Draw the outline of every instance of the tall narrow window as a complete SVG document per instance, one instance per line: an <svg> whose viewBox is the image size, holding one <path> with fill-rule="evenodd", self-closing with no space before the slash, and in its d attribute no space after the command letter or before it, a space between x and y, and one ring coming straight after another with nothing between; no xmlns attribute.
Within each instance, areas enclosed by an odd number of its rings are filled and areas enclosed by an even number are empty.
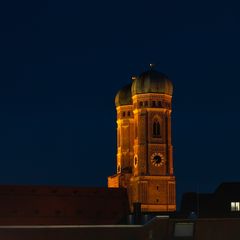
<svg viewBox="0 0 240 240"><path fill-rule="evenodd" d="M158 121L156 124L156 135L159 136L160 136L160 123Z"/></svg>
<svg viewBox="0 0 240 240"><path fill-rule="evenodd" d="M153 127L153 137L159 138L160 136L160 124L158 120L154 120Z"/></svg>

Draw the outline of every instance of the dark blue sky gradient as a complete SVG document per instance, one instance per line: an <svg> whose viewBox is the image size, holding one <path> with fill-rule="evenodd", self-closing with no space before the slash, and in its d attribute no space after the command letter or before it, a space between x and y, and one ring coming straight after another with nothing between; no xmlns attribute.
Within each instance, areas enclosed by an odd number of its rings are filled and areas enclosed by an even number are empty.
<svg viewBox="0 0 240 240"><path fill-rule="evenodd" d="M174 86L173 111L172 119L174 155L178 194L188 191L213 191L221 181L240 181L239 137L240 133L240 97L239 93L240 83L240 17L239 13L240 5L237 1L152 1L57 1L2 1L0 8L0 139L1 146L0 157L1 164L0 173L0 184L38 184L90 186L106 186L107 176L115 173L116 134L114 97L119 88L129 83L132 75L137 75L148 68L148 63L157 63L157 70L164 72L172 79Z"/></svg>

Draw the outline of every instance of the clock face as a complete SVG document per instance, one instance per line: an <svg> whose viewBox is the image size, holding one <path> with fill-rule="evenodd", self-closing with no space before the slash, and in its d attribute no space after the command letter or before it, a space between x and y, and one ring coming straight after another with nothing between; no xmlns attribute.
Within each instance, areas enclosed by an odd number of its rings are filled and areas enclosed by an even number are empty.
<svg viewBox="0 0 240 240"><path fill-rule="evenodd" d="M162 154L158 153L154 153L153 155L152 153L151 160L152 164L157 167L162 166L164 163L164 159Z"/></svg>

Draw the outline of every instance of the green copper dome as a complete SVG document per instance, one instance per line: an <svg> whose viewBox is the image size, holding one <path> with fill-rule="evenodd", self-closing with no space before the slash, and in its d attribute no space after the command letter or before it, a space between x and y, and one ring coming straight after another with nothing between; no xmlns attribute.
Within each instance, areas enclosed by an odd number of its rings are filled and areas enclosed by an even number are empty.
<svg viewBox="0 0 240 240"><path fill-rule="evenodd" d="M131 87L132 84L129 84L127 85L120 90L116 95L115 99L115 103L116 107L124 105L130 105L132 104L132 100Z"/></svg>
<svg viewBox="0 0 240 240"><path fill-rule="evenodd" d="M171 82L165 74L156 71L152 69L151 70L144 72L138 77L133 81L131 90L132 94L133 95L137 94L152 93L160 93L170 95L172 95L173 91L173 86Z"/></svg>

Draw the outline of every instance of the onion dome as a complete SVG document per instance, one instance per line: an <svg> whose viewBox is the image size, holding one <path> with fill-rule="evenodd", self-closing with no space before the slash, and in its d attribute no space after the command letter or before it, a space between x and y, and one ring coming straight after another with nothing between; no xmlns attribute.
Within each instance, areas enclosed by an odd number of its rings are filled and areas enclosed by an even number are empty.
<svg viewBox="0 0 240 240"><path fill-rule="evenodd" d="M152 93L159 93L163 94L172 95L173 91L173 86L171 82L166 75L155 70L151 69L145 72L144 72L138 77L133 81L131 90L132 94L133 95L137 94Z"/></svg>
<svg viewBox="0 0 240 240"><path fill-rule="evenodd" d="M130 105L132 104L132 100L131 87L132 84L129 84L127 85L120 90L116 95L115 99L115 103L116 107L124 105Z"/></svg>

